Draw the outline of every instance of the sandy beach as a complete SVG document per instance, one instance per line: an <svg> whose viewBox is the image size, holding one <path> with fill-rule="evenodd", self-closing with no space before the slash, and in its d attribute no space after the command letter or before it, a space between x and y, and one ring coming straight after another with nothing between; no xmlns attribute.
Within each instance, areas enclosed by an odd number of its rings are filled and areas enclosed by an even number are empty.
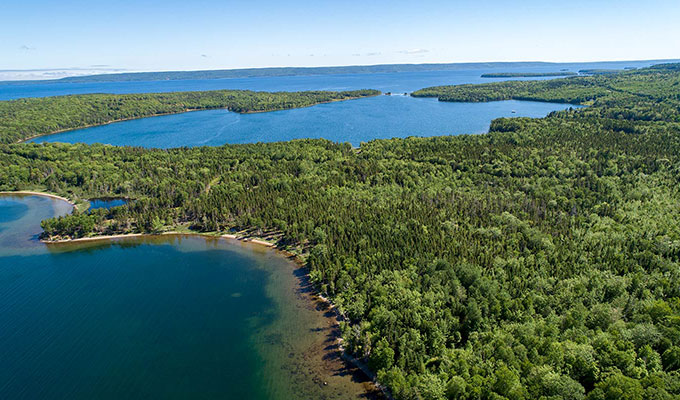
<svg viewBox="0 0 680 400"><path fill-rule="evenodd" d="M48 197L61 200L66 202L75 207L75 203L68 199L57 195L47 193L31 191L0 191L0 195L32 195Z"/></svg>

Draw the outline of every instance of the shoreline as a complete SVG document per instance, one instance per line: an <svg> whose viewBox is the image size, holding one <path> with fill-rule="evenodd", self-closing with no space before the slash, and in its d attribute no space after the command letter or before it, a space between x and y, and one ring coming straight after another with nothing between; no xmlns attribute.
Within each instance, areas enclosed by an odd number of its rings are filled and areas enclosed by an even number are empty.
<svg viewBox="0 0 680 400"><path fill-rule="evenodd" d="M174 231L170 231L156 234L142 233L118 234L71 239L49 240L40 240L47 245L52 244L56 245L72 243L82 243L133 238L172 236L193 236L208 239L218 239L237 242L241 244L248 244L263 248L272 250L284 257L298 268L304 269L306 281L310 278L307 268L298 255L279 247L275 244L258 238L228 234L217 235L193 232L186 233ZM389 390L378 382L376 374L368 368L366 364L345 351L342 338L338 336L335 341L340 353L340 357L345 363L358 369L371 381L374 388L387 400L393 400ZM333 317L329 319L333 328L339 329L341 322L347 319L337 308L333 302L315 289L310 295L313 303L317 302L323 304L333 313ZM329 354L333 351L328 349Z"/></svg>
<svg viewBox="0 0 680 400"><path fill-rule="evenodd" d="M0 191L0 195L26 195L30 196L30 195L47 197L64 201L71 205L75 209L76 205L74 202L67 198L57 195L43 192L29 191L21 190L23 191Z"/></svg>
<svg viewBox="0 0 680 400"><path fill-rule="evenodd" d="M82 243L133 238L172 236L194 236L206 239L218 239L253 245L262 248L272 250L284 257L298 268L304 268L305 277L308 281L310 277L307 268L298 255L287 250L280 248L275 244L258 238L228 234L217 235L194 232L185 233L174 231L170 231L156 234L144 233L137 233L97 236L84 238L51 240L40 240L47 245L56 245L72 243ZM388 389L377 381L377 376L365 363L345 351L342 337L338 336L335 341L340 352L340 356L343 362L358 369L371 381L374 388L387 400L394 400ZM334 329L339 329L340 322L348 320L337 308L333 302L315 289L311 294L311 301L323 304L333 313L333 317L329 319ZM328 349L329 354L333 351Z"/></svg>
<svg viewBox="0 0 680 400"><path fill-rule="evenodd" d="M119 239L170 236L194 236L206 239L220 239L230 241L236 241L242 244L249 244L275 251L299 268L303 268L305 273L305 279L309 280L310 276L304 262L299 255L279 247L275 244L257 237L241 236L234 234L211 234L195 232L187 232L169 231L156 234L148 233L135 233L107 235L70 239L46 240L40 239L41 243L48 245L56 245L74 243L84 243L110 240L114 241ZM389 400L393 399L387 388L377 382L376 374L368 368L366 364L346 352L343 343L342 337L338 336L336 340L340 353L340 357L344 362L357 368L371 380L374 388ZM333 302L315 289L311 294L314 302L319 302L327 306L333 313L334 317L330 318L334 328L339 329L340 323L347 319L337 308ZM75 204L68 199L54 194L31 191L18 191L14 192L0 192L0 195L4 194L33 195L47 197L64 201L75 208Z"/></svg>
<svg viewBox="0 0 680 400"><path fill-rule="evenodd" d="M104 126L120 122L130 121L140 119L157 117L181 114L194 111L202 111L215 110L213 109L187 109L183 111L163 113L146 116L124 118L112 120L97 124L90 124L79 127L62 129L55 131L47 133L38 134L16 141L15 144L20 144L41 137L53 135L61 133L96 127L100 126Z"/></svg>
<svg viewBox="0 0 680 400"><path fill-rule="evenodd" d="M41 137L47 136L84 129L113 124L115 123L149 118L175 115L198 111L224 110L238 114L252 114L291 110L311 107L322 104L327 104L335 102L354 100L379 96L381 93L375 94L375 95L356 97L351 97L343 99L337 99L320 102L305 106L300 107L284 108L276 110L259 110L239 112L231 110L227 107L217 108L187 109L182 111L162 113L145 116L133 117L112 120L96 124L90 124L83 126L72 128L61 129L47 133L38 134L16 141L15 144L20 144Z"/></svg>
<svg viewBox="0 0 680 400"><path fill-rule="evenodd" d="M40 241L45 244L58 244L86 242L121 239L141 237L174 236L198 236L206 238L227 239L236 240L245 243L250 243L266 247L275 249L282 252L293 254L279 248L273 243L261 239L230 234L215 235L211 234L196 232L190 232L168 231L169 232L153 233L130 233L87 237L68 239L63 239L49 240L41 239Z"/></svg>

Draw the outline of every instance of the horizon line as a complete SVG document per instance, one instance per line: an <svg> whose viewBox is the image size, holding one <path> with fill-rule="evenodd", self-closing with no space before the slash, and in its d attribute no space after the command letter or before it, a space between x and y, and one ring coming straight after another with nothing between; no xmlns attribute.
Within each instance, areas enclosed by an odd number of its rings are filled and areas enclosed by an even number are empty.
<svg viewBox="0 0 680 400"><path fill-rule="evenodd" d="M226 68L198 69L139 70L129 70L113 66L109 69L100 66L84 67L46 68L14 69L0 69L0 73L18 72L79 71L96 72L82 75L69 75L56 78L54 77L34 78L10 80L2 79L0 82L8 82L57 81L72 78L82 78L99 76L126 75L156 73L177 73L243 71L289 69L311 69L353 68L390 66L431 66L464 65L505 64L587 64L604 63L641 62L680 62L680 58L657 58L653 59L628 59L581 61L545 61L535 60L513 61L479 61L404 63L351 64L343 65L297 66L293 65L283 66L246 67ZM99 69L102 73L96 73Z"/></svg>

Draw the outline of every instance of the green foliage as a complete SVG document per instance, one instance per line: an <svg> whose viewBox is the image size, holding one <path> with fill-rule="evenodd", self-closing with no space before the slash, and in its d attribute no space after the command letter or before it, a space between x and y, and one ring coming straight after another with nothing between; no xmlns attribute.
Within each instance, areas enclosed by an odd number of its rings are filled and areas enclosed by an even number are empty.
<svg viewBox="0 0 680 400"><path fill-rule="evenodd" d="M597 100L587 109L554 113L543 119L505 119L495 121L487 135L379 140L363 143L360 149L323 140L162 150L91 145L39 144L0 145L0 191L40 187L72 197L124 197L132 199L128 204L108 210L44 221L46 236L69 237L105 233L154 232L161 225L187 224L197 231L256 230L279 233L278 246L302 252L312 277L349 319L342 330L347 349L368 362L398 399L615 399L671 399L680 397L680 211L680 126L677 122L680 71L665 67L607 76L565 79L549 85L573 96ZM471 85L469 96L485 92Z"/></svg>
<svg viewBox="0 0 680 400"><path fill-rule="evenodd" d="M661 356L665 370L670 371L680 370L680 347L676 346L672 346L663 353L662 358Z"/></svg>
<svg viewBox="0 0 680 400"><path fill-rule="evenodd" d="M625 376L620 373L614 373L607 377L601 382L597 384L594 391L589 394L588 400L642 400L644 397L644 390L640 382L634 379Z"/></svg>

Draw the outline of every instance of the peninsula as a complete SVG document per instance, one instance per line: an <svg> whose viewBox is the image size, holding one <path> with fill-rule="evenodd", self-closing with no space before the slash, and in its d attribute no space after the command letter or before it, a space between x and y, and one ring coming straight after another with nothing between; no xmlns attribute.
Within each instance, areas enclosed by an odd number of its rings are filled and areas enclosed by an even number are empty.
<svg viewBox="0 0 680 400"><path fill-rule="evenodd" d="M505 78L528 77L554 77L573 76L578 74L574 72L565 71L560 72L513 72L491 73L481 74L481 78Z"/></svg>
<svg viewBox="0 0 680 400"><path fill-rule="evenodd" d="M217 90L211 91L131 94L88 94L0 101L0 143L11 143L25 140L38 136L126 120L200 110L225 109L239 113L265 112L312 106L317 104L380 95L378 90L359 90L338 92L322 91L290 92L258 92L243 90Z"/></svg>

